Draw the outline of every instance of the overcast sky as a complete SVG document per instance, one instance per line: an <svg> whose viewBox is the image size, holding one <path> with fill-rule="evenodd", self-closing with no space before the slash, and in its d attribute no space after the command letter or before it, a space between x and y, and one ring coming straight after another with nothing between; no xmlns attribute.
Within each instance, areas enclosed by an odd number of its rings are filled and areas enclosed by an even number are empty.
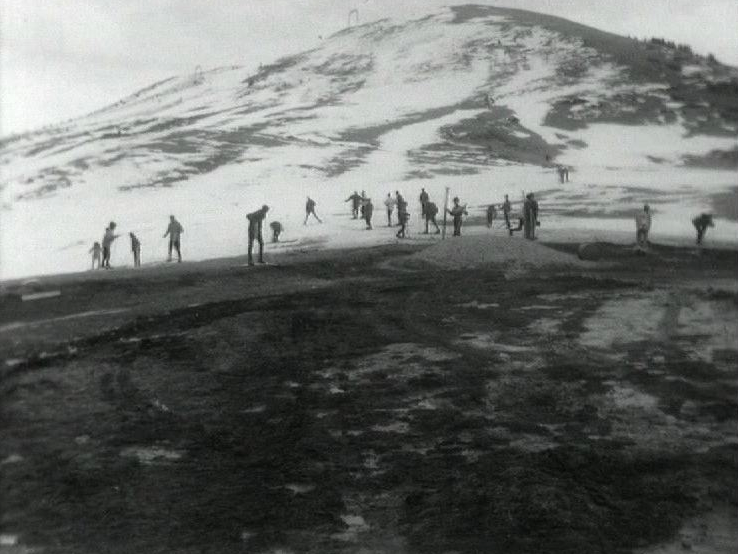
<svg viewBox="0 0 738 554"><path fill-rule="evenodd" d="M384 17L418 17L448 4L479 3L523 8L550 13L616 33L641 37L659 36L689 44L699 53L713 52L722 62L738 65L738 0L415 0L0 0L0 135L20 131L87 113L162 78L194 71L197 64L205 68L236 64L250 66L317 45L319 39L345 27L350 9L358 9L361 23Z"/></svg>

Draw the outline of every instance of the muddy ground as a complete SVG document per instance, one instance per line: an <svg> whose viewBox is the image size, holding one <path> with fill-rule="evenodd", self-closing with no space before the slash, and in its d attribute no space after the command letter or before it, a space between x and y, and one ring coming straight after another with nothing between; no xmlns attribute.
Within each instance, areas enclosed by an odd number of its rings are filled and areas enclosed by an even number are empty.
<svg viewBox="0 0 738 554"><path fill-rule="evenodd" d="M0 552L90 553L385 552L531 552L734 552L738 540L738 380L737 253L656 247L648 257L637 257L623 246L606 249L609 264L587 270L489 267L465 272L436 270L402 262L419 247L392 245L372 249L284 256L277 265L247 269L240 260L46 278L36 288L61 291L61 296L24 302L6 295L0 308L1 399L0 440ZM576 246L553 245L567 252Z"/></svg>

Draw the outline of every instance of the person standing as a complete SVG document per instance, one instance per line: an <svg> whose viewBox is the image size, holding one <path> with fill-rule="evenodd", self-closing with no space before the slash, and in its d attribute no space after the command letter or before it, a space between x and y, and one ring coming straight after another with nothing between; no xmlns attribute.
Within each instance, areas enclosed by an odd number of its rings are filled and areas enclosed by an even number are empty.
<svg viewBox="0 0 738 554"><path fill-rule="evenodd" d="M97 262L97 268L100 269L101 265L102 248L99 242L95 241L93 245L89 252L92 256L92 267L93 271Z"/></svg>
<svg viewBox="0 0 738 554"><path fill-rule="evenodd" d="M322 224L322 221L317 215L315 211L316 202L309 197L307 197L306 206L306 214L304 222L304 225L306 225L310 215L313 215L318 222Z"/></svg>
<svg viewBox="0 0 738 554"><path fill-rule="evenodd" d="M490 228L492 227L493 223L497 216L497 212L496 208L494 204L490 204L487 209L486 213L487 219L487 227Z"/></svg>
<svg viewBox="0 0 738 554"><path fill-rule="evenodd" d="M460 205L460 201L458 197L453 197L453 206L451 209L447 209L447 212L452 216L453 220L454 229L453 236L461 236L461 229L464 215L468 215L465 204L464 206Z"/></svg>
<svg viewBox="0 0 738 554"><path fill-rule="evenodd" d="M392 227L392 216L394 208L397 203L395 199L390 195L392 194L388 192L387 197L384 201L386 208L387 213L388 227Z"/></svg>
<svg viewBox="0 0 738 554"><path fill-rule="evenodd" d="M112 242L120 236L114 233L116 227L116 223L111 221L108 227L106 228L102 242L102 268L111 269L110 262Z"/></svg>
<svg viewBox="0 0 738 554"><path fill-rule="evenodd" d="M134 267L140 267L141 263L140 258L141 245L139 240L133 232L130 232L129 234L131 242L131 248L134 260Z"/></svg>
<svg viewBox="0 0 738 554"><path fill-rule="evenodd" d="M701 245L705 234L708 227L714 227L714 223L712 214L703 213L693 219L692 222L697 232L696 244Z"/></svg>
<svg viewBox="0 0 738 554"><path fill-rule="evenodd" d="M178 262L181 263L182 259L181 253L180 238L184 230L180 223L176 219L174 215L170 215L170 222L164 235L163 236L165 239L169 235L168 257L167 261L172 262L172 250L175 249L178 256Z"/></svg>
<svg viewBox="0 0 738 554"><path fill-rule="evenodd" d="M507 193L504 197L504 201L502 205L502 209L506 227L509 231L511 227L510 216L512 208Z"/></svg>
<svg viewBox="0 0 738 554"><path fill-rule="evenodd" d="M438 208L435 203L429 201L426 205L425 218L425 229L424 234L429 234L429 223L433 223L436 229L435 234L440 234L441 231L436 221L436 216L438 212Z"/></svg>
<svg viewBox="0 0 738 554"><path fill-rule="evenodd" d="M353 219L357 219L362 199L361 195L359 195L357 191L353 191L355 192L344 201L352 203L352 215Z"/></svg>
<svg viewBox="0 0 738 554"><path fill-rule="evenodd" d="M426 192L424 188L421 188L421 192L419 196L419 200L421 205L421 218L425 218L426 214L426 205L429 201L429 196L427 192Z"/></svg>
<svg viewBox="0 0 738 554"><path fill-rule="evenodd" d="M254 241L257 241L259 245L259 257L258 262L261 264L265 263L263 259L263 245L262 228L263 222L269 209L268 205L263 205L260 209L254 212L247 214L247 218L249 222L248 233L248 265L253 266L254 264L252 254Z"/></svg>
<svg viewBox="0 0 738 554"><path fill-rule="evenodd" d="M396 190L396 199L398 214L398 224L403 227L407 222L403 223L404 217L407 213L407 203L402 195Z"/></svg>
<svg viewBox="0 0 738 554"><path fill-rule="evenodd" d="M372 225L371 221L373 213L373 204L370 198L366 198L363 204L363 215L367 225L367 230L372 230Z"/></svg>
<svg viewBox="0 0 738 554"><path fill-rule="evenodd" d="M526 239L535 240L535 235L536 227L538 224L538 204L534 197L534 193L529 193L526 197L523 208L523 219L524 235Z"/></svg>
<svg viewBox="0 0 738 554"><path fill-rule="evenodd" d="M400 211L398 208L398 219L400 228L396 234L396 238L406 238L406 234L407 224L409 220L409 214L406 210Z"/></svg>
<svg viewBox="0 0 738 554"><path fill-rule="evenodd" d="M365 190L362 190L361 195L360 206L360 210L361 218L364 219L364 209L367 198Z"/></svg>
<svg viewBox="0 0 738 554"><path fill-rule="evenodd" d="M638 212L635 216L636 230L636 240L638 248L646 248L648 244L648 236L651 226L651 219L650 208L648 204L645 204L642 211Z"/></svg>

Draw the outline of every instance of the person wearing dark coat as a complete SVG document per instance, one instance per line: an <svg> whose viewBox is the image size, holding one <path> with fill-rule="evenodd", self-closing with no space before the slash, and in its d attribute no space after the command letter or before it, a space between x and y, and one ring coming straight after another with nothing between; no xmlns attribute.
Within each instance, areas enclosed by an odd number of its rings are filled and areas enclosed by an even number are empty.
<svg viewBox="0 0 738 554"><path fill-rule="evenodd" d="M248 265L254 265L252 254L254 241L258 242L259 248L259 257L258 262L262 264L265 263L263 259L263 250L264 244L262 234L262 228L263 222L269 209L268 205L263 205L260 209L254 212L247 214L247 218L249 222L248 233Z"/></svg>
<svg viewBox="0 0 738 554"><path fill-rule="evenodd" d="M357 193L359 192L353 191L355 192L344 201L347 202L352 201L352 213L353 219L358 219L359 210L362 200L362 196Z"/></svg>
<svg viewBox="0 0 738 554"><path fill-rule="evenodd" d="M714 223L712 214L703 213L693 219L692 222L697 232L696 244L701 245L707 229L709 227L714 227Z"/></svg>

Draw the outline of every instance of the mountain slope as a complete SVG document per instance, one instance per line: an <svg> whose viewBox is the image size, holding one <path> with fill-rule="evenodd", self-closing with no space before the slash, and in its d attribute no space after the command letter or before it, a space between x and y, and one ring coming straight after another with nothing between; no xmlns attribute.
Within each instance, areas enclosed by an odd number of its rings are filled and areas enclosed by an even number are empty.
<svg viewBox="0 0 738 554"><path fill-rule="evenodd" d="M514 10L465 5L410 22L379 21L340 31L315 49L254 68L226 67L163 80L106 108L62 125L3 140L0 146L3 199L1 276L79 268L81 253L112 217L143 236L145 244L157 244L156 225L172 211L200 231L188 240L193 257L238 253L244 211L265 202L275 205L274 217L298 223L305 193L313 195L325 210L336 210L351 189L365 189L376 198L401 187L413 197L422 185L438 197L446 184L472 202L498 201L502 193L554 188L553 162L570 164L579 190L551 191L546 199L563 214L598 212L634 194L627 187L667 188L679 185L680 199L690 198L689 210L709 208L709 194L723 192L737 184L733 173L710 170L713 166L733 168L738 150L738 71L668 44L637 42L549 16ZM44 249L43 262L24 260L26 251ZM325 227L322 233L337 234L339 229ZM731 233L732 222L719 227Z"/></svg>

